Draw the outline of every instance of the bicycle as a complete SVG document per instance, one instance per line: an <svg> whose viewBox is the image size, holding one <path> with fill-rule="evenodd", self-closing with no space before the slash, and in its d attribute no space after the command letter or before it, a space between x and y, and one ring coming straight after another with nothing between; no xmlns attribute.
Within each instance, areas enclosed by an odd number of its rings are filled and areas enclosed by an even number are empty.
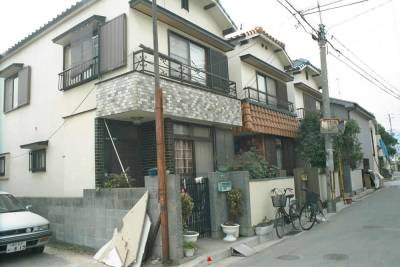
<svg viewBox="0 0 400 267"><path fill-rule="evenodd" d="M299 215L296 202L290 199L294 198L293 189L289 188L282 189L274 188L271 191L271 196L272 202L274 207L277 208L275 216L274 227L276 231L278 238L282 238L285 234L285 228L286 224L292 224L293 229L298 230L301 228L298 224L299 220ZM288 198L289 202L288 212L286 211L287 203Z"/></svg>
<svg viewBox="0 0 400 267"><path fill-rule="evenodd" d="M319 220L317 216L320 214L324 218L321 220L326 220L326 217L324 213L323 204L318 193L312 192L307 189L301 189L306 192L306 201L303 207L301 208L299 217L299 221L300 225L303 230L309 230L314 226L315 222L318 222Z"/></svg>

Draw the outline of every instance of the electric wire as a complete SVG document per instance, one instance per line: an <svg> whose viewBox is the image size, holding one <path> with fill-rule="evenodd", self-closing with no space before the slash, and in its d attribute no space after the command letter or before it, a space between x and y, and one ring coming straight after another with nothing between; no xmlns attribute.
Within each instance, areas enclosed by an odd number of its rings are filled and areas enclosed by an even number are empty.
<svg viewBox="0 0 400 267"><path fill-rule="evenodd" d="M310 12L306 13L301 14L305 16L308 15L314 14L316 13L328 11L344 7L346 7L362 3L367 1L369 0L363 0L359 1L351 3L338 6L334 7L316 11L315 11Z"/></svg>

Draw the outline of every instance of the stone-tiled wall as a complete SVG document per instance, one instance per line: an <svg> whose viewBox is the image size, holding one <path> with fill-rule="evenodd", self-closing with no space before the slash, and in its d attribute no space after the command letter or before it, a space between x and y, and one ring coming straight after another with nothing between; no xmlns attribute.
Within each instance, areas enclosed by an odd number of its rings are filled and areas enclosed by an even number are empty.
<svg viewBox="0 0 400 267"><path fill-rule="evenodd" d="M164 109L165 115L178 118L183 118L196 121L204 121L221 124L238 126L242 126L242 121L240 101L232 98L216 94L196 88L174 81L161 79L161 84L164 94ZM97 117L103 117L135 110L139 111L153 112L155 103L154 94L154 79L152 76L137 72L133 72L98 84L96 89L97 111Z"/></svg>

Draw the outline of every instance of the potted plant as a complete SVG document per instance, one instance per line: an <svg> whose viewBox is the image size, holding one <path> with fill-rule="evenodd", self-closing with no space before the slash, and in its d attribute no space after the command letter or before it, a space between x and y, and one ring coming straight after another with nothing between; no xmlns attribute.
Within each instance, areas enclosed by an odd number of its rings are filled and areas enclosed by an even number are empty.
<svg viewBox="0 0 400 267"><path fill-rule="evenodd" d="M188 220L191 215L193 210L194 204L193 200L189 194L185 192L181 193L182 213L182 222L184 231L183 236L184 242L196 242L199 235L199 233L195 231L189 231L188 228L188 223L187 225Z"/></svg>
<svg viewBox="0 0 400 267"><path fill-rule="evenodd" d="M227 235L224 239L224 241L232 242L236 240L239 235L239 229L240 225L238 224L238 220L239 218L242 214L242 205L243 199L242 192L238 189L233 189L227 193L226 197L227 201L228 213L228 221L225 223L221 225L223 232Z"/></svg>
<svg viewBox="0 0 400 267"><path fill-rule="evenodd" d="M197 249L197 247L195 243L193 242L185 242L183 246L184 250L184 253L185 257L193 257L196 249Z"/></svg>
<svg viewBox="0 0 400 267"><path fill-rule="evenodd" d="M268 234L272 229L273 228L272 221L268 220L267 217L263 217L265 218L259 223L255 226L255 232L257 236L262 236Z"/></svg>

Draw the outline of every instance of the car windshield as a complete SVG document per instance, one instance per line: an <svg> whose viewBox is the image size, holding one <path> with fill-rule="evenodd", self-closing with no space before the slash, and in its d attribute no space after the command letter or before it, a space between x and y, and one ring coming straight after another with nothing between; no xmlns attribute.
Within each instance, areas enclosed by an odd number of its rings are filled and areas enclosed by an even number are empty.
<svg viewBox="0 0 400 267"><path fill-rule="evenodd" d="M0 213L14 212L23 211L25 210L24 206L13 196L8 194L0 194Z"/></svg>

